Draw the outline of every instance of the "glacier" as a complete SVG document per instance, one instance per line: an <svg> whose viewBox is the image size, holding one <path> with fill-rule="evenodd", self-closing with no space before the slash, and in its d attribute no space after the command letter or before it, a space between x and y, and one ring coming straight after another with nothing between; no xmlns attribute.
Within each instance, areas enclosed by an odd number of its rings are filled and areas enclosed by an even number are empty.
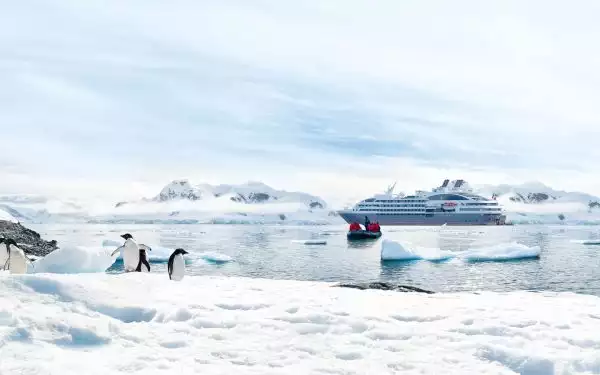
<svg viewBox="0 0 600 375"><path fill-rule="evenodd" d="M254 279L233 277L190 276L179 282L170 282L166 274L94 274L60 275L56 274L12 275L0 273L0 341L2 346L1 373L78 374L92 375L141 373L158 374L367 374L438 374L589 374L599 372L600 297L571 293L494 292L429 294L335 288L332 283Z"/></svg>

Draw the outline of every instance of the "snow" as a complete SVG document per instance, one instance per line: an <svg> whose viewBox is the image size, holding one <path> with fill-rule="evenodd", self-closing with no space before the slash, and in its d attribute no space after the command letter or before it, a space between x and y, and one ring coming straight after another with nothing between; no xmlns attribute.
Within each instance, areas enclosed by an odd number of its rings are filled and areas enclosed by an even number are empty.
<svg viewBox="0 0 600 375"><path fill-rule="evenodd" d="M469 262L488 261L496 261L515 260L533 258L539 257L541 250L538 246L532 247L517 243L504 243L491 246L481 247L459 252L454 252L431 248L426 248L406 245L396 241L385 239L381 243L381 260L386 261L399 261L422 260L437 261L448 260L454 258Z"/></svg>
<svg viewBox="0 0 600 375"><path fill-rule="evenodd" d="M80 246L68 245L54 251L47 255L35 261L28 271L28 273L87 273L104 272L115 262L116 258L110 256L113 249L108 249L105 247L86 247Z"/></svg>
<svg viewBox="0 0 600 375"><path fill-rule="evenodd" d="M8 212L4 209L1 206L0 208L0 220L5 221L18 222L18 220Z"/></svg>
<svg viewBox="0 0 600 375"><path fill-rule="evenodd" d="M224 374L469 374L589 374L600 372L599 341L597 333L600 329L600 298L569 293L487 292L425 295L384 291L365 291L331 287L329 283L195 276L187 276L180 282L169 282L167 274L136 273L115 275L101 274L64 275L0 275L0 341L2 345L1 373L78 374Z"/></svg>

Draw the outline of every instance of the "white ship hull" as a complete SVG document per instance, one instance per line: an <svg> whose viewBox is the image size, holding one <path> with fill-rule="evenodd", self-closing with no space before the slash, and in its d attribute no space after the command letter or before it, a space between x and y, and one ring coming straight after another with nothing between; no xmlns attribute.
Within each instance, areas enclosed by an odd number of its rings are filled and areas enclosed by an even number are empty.
<svg viewBox="0 0 600 375"><path fill-rule="evenodd" d="M405 225L434 226L439 226L444 224L453 226L462 225L466 226L473 225L501 225L505 224L505 215L497 213L487 213L483 214L477 213L435 213L431 216L424 215L405 215L399 214L393 215L351 211L339 211L338 214L348 223L357 222L363 224L366 216L372 222L377 222L381 225L391 226L396 225L400 226Z"/></svg>

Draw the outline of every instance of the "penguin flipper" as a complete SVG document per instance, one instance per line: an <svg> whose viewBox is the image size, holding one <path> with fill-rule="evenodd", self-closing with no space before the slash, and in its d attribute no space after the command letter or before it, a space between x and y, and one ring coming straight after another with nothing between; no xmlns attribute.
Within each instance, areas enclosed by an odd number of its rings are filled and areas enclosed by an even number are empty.
<svg viewBox="0 0 600 375"><path fill-rule="evenodd" d="M111 253L111 257L115 255L117 252L121 251L124 247L124 245L123 245L119 247Z"/></svg>

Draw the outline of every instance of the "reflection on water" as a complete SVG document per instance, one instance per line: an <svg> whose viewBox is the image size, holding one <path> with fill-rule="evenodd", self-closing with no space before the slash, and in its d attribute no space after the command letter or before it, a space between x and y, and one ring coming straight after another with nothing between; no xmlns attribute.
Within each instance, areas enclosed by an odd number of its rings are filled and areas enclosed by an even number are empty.
<svg viewBox="0 0 600 375"><path fill-rule="evenodd" d="M439 291L494 290L513 290L517 289L569 291L600 294L600 246L577 244L573 240L598 239L600 231L594 226L544 226L438 227L383 227L384 236L379 240L347 241L345 226L290 226L222 225L30 225L46 238L79 245L98 246L106 239L121 241L120 234L130 231L140 243L172 248L182 247L189 251L192 262L188 267L189 273L201 275L225 275L283 279L338 281L372 281L377 280L408 284ZM406 262L383 262L379 259L382 238L398 240L407 246L439 249L459 253L466 250L504 243L516 242L541 248L540 259L505 262L485 262L469 263L458 258L435 262L422 260ZM215 252L231 256L235 261L218 264L192 256L205 252ZM327 240L327 245L308 245L292 242L296 240L318 240ZM152 263L152 272L166 272L166 262ZM110 272L122 272L122 263L111 266Z"/></svg>

